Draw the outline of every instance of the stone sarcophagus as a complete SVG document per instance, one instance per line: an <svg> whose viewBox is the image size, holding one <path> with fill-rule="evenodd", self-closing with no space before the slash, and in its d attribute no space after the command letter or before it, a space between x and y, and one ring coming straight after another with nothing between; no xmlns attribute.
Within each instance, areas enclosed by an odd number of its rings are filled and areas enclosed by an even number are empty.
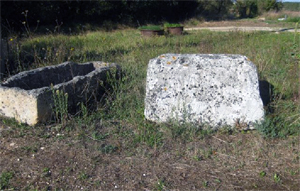
<svg viewBox="0 0 300 191"><path fill-rule="evenodd" d="M0 115L7 117L14 118L20 122L29 124L30 125L35 125L40 122L44 122L50 119L53 113L53 104L54 100L53 92L62 91L68 95L68 110L71 111L75 109L81 103L85 103L97 100L104 94L106 79L113 69L116 74L119 72L119 67L113 63L112 64L96 61L80 64L71 62L67 62L54 66L44 67L28 71L22 72L10 78L0 85Z"/></svg>
<svg viewBox="0 0 300 191"><path fill-rule="evenodd" d="M244 129L254 128L253 123L263 120L264 116L263 104L260 95L258 78L256 66L244 56L240 55L210 54L164 54L149 61L147 72L145 107L144 115L146 119L157 122L167 122L171 121L192 123L197 124L207 124L213 128L217 128L225 126L235 126L237 123L245 125Z"/></svg>

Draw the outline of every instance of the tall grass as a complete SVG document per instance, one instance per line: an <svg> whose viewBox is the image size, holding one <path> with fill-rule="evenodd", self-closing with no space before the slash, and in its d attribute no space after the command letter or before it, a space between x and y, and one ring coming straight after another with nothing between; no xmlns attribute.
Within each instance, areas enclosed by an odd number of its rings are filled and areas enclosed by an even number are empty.
<svg viewBox="0 0 300 191"><path fill-rule="evenodd" d="M266 80L274 86L274 99L272 103L272 113L267 113L267 121L257 128L266 136L276 137L278 136L282 137L293 134L298 133L299 121L299 99L298 95L299 83L299 62L300 58L299 47L299 34L289 33L284 33L278 34L266 32L224 32L194 31L182 36L161 36L150 38L144 38L140 36L139 30L121 30L113 32L91 32L75 36L53 35L37 36L33 38L21 39L18 43L20 48L19 55L12 58L19 58L14 63L30 63L28 68L58 64L68 60L80 63L95 60L118 63L126 73L126 77L121 82L111 95L114 98L106 105L104 110L94 112L94 114L101 112L101 116L105 119L116 119L125 121L136 127L141 132L140 127L147 126L143 116L146 75L147 66L149 59L156 57L161 54L170 53L212 53L241 54L247 56L257 66L260 80ZM143 139L148 136L143 136Z"/></svg>

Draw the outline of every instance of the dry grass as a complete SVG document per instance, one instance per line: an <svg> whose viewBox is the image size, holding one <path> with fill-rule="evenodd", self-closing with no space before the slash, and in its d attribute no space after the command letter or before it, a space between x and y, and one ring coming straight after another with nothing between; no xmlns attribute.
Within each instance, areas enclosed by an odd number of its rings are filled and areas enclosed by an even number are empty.
<svg viewBox="0 0 300 191"><path fill-rule="evenodd" d="M298 137L291 137L284 140L275 139L269 140L264 139L254 131L245 133L237 132L219 132L204 136L196 135L187 140L183 135L173 139L165 132L163 139L163 143L156 147L151 147L146 144L132 142L131 135L135 129L117 122L102 124L94 124L96 132L100 135L110 134L101 140L93 137L91 131L85 127L74 127L76 131L63 131L57 132L54 127L34 129L23 129L23 136L18 135L20 130L14 129L3 131L1 136L0 165L2 172L12 172L13 176L7 188L19 190L109 190L117 189L122 190L251 190L255 189L262 190L295 190L299 188L299 180L300 171L299 160L300 154ZM105 150L103 148L114 148Z"/></svg>
<svg viewBox="0 0 300 191"><path fill-rule="evenodd" d="M281 22L280 22L276 19L280 18L284 18L285 15L292 18L296 17L300 17L300 12L290 11L270 12L272 11L265 13L257 18L251 19L228 20L220 21L212 21L206 22L206 21L202 19L198 20L194 18L190 20L185 23L185 26L190 27L225 27L229 26L242 27L272 27L286 27L288 28L295 27L295 23Z"/></svg>
<svg viewBox="0 0 300 191"><path fill-rule="evenodd" d="M283 10L284 11L274 12L270 12L272 11L264 13L261 17L263 17L268 20L277 20L279 18L284 18L285 14L286 15L289 17L300 17L300 13L295 11L291 11Z"/></svg>

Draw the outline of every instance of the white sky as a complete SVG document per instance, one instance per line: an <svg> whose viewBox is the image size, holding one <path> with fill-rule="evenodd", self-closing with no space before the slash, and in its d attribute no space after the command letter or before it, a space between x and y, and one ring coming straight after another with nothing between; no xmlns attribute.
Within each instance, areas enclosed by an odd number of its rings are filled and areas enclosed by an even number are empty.
<svg viewBox="0 0 300 191"><path fill-rule="evenodd" d="M300 2L300 0L282 0L282 2Z"/></svg>

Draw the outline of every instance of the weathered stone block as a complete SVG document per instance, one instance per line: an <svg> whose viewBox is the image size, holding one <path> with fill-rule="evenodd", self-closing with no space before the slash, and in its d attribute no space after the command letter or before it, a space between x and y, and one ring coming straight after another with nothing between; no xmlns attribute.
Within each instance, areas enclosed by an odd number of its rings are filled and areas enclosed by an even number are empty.
<svg viewBox="0 0 300 191"><path fill-rule="evenodd" d="M253 123L257 121L261 121L264 117L263 103L260 97L257 72L256 67L247 57L240 55L210 54L166 54L150 60L148 65L145 104L145 115L146 119L157 122L167 122L172 121L193 123L196 124L207 124L214 128L226 126L244 125L244 129L253 128Z"/></svg>
<svg viewBox="0 0 300 191"><path fill-rule="evenodd" d="M95 100L103 95L105 90L104 86L108 72L110 72L112 68L118 68L117 64L110 64L102 62L92 62L80 64L70 62L66 62L59 65L44 67L28 71L22 72L10 78L5 82L0 85L0 115L7 117L14 118L19 121L30 125L34 125L40 122L44 122L50 119L53 112L53 95L51 85L52 83L54 91L59 90L68 93L68 110L71 111L78 106L80 102L85 103ZM118 69L114 71L120 71Z"/></svg>

